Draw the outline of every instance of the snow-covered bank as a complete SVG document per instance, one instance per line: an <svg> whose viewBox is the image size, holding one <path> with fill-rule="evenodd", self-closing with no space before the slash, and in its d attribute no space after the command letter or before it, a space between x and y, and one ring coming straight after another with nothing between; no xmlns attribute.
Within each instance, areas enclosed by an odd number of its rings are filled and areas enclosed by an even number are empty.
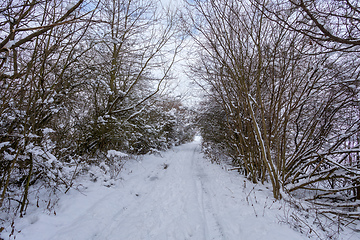
<svg viewBox="0 0 360 240"><path fill-rule="evenodd" d="M68 240L72 239L81 240L97 239L102 240L134 240L151 239L156 240L189 239L202 240L218 239L239 240L270 239L285 240L307 239L307 237L293 230L287 224L279 224L279 219L285 214L281 203L270 200L271 192L263 186L253 187L238 174L224 171L217 165L213 165L204 159L200 151L199 141L177 147L159 156L144 156L142 160L133 160L127 163L126 167L121 174L122 179L109 188L103 186L102 181L84 183L84 190L80 192L72 190L61 198L56 209L56 215L49 215L40 212L27 215L16 223L16 229L22 231L16 234L16 240ZM1 235L4 239L9 234L8 232Z"/></svg>

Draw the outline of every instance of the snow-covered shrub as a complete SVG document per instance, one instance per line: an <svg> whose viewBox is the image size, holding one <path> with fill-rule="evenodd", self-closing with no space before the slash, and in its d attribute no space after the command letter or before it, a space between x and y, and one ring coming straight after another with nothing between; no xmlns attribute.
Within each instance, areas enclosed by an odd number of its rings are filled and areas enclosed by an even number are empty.
<svg viewBox="0 0 360 240"><path fill-rule="evenodd" d="M119 151L113 150L108 150L107 153L105 162L106 164L106 166L104 167L106 171L109 171L110 177L112 179L116 179L123 167L125 163L125 160L129 159L130 157L129 155Z"/></svg>
<svg viewBox="0 0 360 240"><path fill-rule="evenodd" d="M37 1L32 4L26 4L7 0L0 3L0 8L5 9L9 12L8 16L0 18L0 97L0 208L24 214L28 204L32 204L33 190L37 187L46 189L51 192L66 191L73 186L73 181L79 173L83 173L93 166L108 167L112 178L116 177L126 159L107 154L109 149L134 154L142 154L168 148L191 139L192 132L186 109L180 106L181 102L171 101L165 109L163 103L169 101L159 95L164 92L177 51L171 57L167 47L179 48L179 42L176 38L179 30L173 17L162 15L153 1L98 1L97 7L80 0L75 5L61 4L57 1ZM31 26L18 32L11 30L20 26ZM79 21L78 13L83 13L83 21ZM186 121L186 128L180 127ZM7 19L16 19L15 23ZM126 4L126 8L118 7ZM165 21L169 25L164 28Z"/></svg>

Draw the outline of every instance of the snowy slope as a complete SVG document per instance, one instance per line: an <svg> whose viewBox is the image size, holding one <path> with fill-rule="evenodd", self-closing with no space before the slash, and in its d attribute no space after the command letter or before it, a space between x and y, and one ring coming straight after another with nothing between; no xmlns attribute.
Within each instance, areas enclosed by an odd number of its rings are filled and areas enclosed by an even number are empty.
<svg viewBox="0 0 360 240"><path fill-rule="evenodd" d="M85 190L80 193L74 190L61 198L56 215L48 215L44 213L34 213L26 216L17 223L17 229L22 231L16 235L16 240L40 240L44 239L63 240L87 240L92 239L107 240L176 240L193 239L197 240L224 239L233 240L280 239L308 239L284 224L279 224L279 216L284 213L279 203L275 203L267 197L271 195L266 188L252 187L238 174L226 172L218 165L213 165L206 161L200 152L199 141L177 147L159 156L145 156L141 161L133 159L122 173L122 179L110 188L104 187L99 180L95 183L88 182Z"/></svg>

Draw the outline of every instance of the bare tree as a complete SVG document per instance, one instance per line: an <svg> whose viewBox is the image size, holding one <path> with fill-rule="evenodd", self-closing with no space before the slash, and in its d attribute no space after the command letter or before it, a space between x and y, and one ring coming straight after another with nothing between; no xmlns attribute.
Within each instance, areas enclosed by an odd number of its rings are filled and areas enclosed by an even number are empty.
<svg viewBox="0 0 360 240"><path fill-rule="evenodd" d="M0 74L1 88L1 103L0 107L1 119L1 142L6 143L1 150L1 156L4 160L1 167L1 205L7 196L9 184L19 181L23 181L24 192L21 201L20 216L25 210L29 186L34 179L52 177L44 163L52 156L47 152L46 145L47 140L45 130L55 115L61 108L62 103L58 97L58 89L65 83L64 74L77 60L76 45L81 40L89 25L89 21L78 23L81 19L85 20L86 12L81 12L82 1L78 1L74 5L66 6L57 1L6 1L3 6L2 12L1 51L6 53L1 64ZM21 180L25 174L27 181Z"/></svg>
<svg viewBox="0 0 360 240"><path fill-rule="evenodd" d="M360 44L360 33L359 29L360 17L360 9L358 1L344 0L328 0L324 1L316 0L280 0L272 1L267 4L260 0L256 0L256 2L262 9L268 18L293 30L301 33L308 37L310 42L318 44L329 50L358 51L358 47Z"/></svg>
<svg viewBox="0 0 360 240"><path fill-rule="evenodd" d="M231 0L215 0L205 2L197 1L190 6L192 23L196 27L193 36L199 47L199 62L192 67L195 79L207 90L210 97L219 106L226 117L226 122L222 124L226 130L222 133L234 160L248 177L254 182L270 180L275 198L280 198L282 190L296 195L304 191L313 196L307 200L329 207L323 211L337 213L329 209L331 201L345 201L342 216L356 209L358 203L351 203L352 199L357 197L358 184L354 179L360 177L352 159L359 153L358 143L351 142L358 134L358 117L347 117L357 115L357 91L344 82L350 77L344 69L348 69L341 54L329 55L317 55L318 46L308 41L308 37L299 32L273 21L265 13L266 2L243 2ZM359 217L357 213L350 214L355 220ZM341 197L333 193L342 193ZM336 205L341 208L342 204Z"/></svg>
<svg viewBox="0 0 360 240"><path fill-rule="evenodd" d="M90 134L84 138L84 148L89 149L108 148L109 146L123 148L129 143L127 135L133 127L137 126L136 122L146 107L154 104L154 97L163 91L170 76L170 71L175 61L182 44L183 38L180 33L176 18L178 14L160 10L156 3L149 1L145 2L139 1L119 0L115 1L101 1L99 6L102 10L97 16L97 23L93 25L89 34L89 41L93 42L94 46L91 52L93 58L90 62L86 63L89 67L88 83L91 109L91 119L95 127L88 131ZM97 124L103 120L105 124Z"/></svg>
<svg viewBox="0 0 360 240"><path fill-rule="evenodd" d="M360 7L358 2L349 0L335 1L331 0L325 1L318 1L314 0L308 1L301 0L299 1L290 1L292 5L301 10L305 15L302 23L306 26L303 28L298 30L302 33L317 41L335 42L351 46L360 46L360 31L359 27L360 21ZM315 27L314 31L311 27Z"/></svg>
<svg viewBox="0 0 360 240"><path fill-rule="evenodd" d="M18 212L20 216L26 213L31 186L41 185L50 190L61 189L65 192L73 186L73 181L81 167L86 164L100 164L109 149L115 149L137 154L164 149L187 140L192 137L192 132L185 133L176 121L181 121L181 114L174 116L173 111L186 115L189 111L182 108L169 98L164 99L162 95L165 91L172 67L181 48L184 38L177 21L179 13L159 8L156 2L136 0L70 1L49 0L45 1L23 1L7 1L0 3L0 178L0 187L1 191L0 208L9 212ZM107 164L117 164L109 160ZM88 161L90 157L97 160Z"/></svg>

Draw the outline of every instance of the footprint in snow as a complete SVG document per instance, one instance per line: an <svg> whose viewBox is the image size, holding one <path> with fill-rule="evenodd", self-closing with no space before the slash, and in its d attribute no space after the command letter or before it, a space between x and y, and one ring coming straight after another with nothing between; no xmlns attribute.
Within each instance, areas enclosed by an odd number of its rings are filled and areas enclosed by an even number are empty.
<svg viewBox="0 0 360 240"><path fill-rule="evenodd" d="M153 176L149 178L150 181L154 181L160 179L156 176Z"/></svg>

